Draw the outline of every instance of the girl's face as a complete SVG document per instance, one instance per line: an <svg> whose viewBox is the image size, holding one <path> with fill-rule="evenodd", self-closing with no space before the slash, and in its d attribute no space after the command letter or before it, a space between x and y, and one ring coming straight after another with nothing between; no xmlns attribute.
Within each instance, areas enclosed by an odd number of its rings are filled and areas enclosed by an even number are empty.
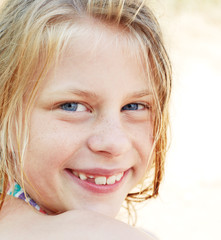
<svg viewBox="0 0 221 240"><path fill-rule="evenodd" d="M83 35L73 38L66 51L61 57L59 63L50 71L41 87L30 118L30 140L25 157L24 171L30 182L26 187L27 191L35 201L49 213L60 212L77 209L92 210L111 216L115 216L129 191L141 181L150 163L149 158L153 142L152 134L153 130L152 110L153 96L149 91L147 81L144 77L141 65L135 56L131 52L136 50L128 48L123 40L116 40L119 33L116 29L109 29L101 26L97 26Z"/></svg>

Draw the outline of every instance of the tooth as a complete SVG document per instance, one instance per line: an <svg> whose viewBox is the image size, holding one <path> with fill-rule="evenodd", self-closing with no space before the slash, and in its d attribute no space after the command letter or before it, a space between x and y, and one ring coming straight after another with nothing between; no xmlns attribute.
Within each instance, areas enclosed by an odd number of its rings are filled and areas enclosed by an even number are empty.
<svg viewBox="0 0 221 240"><path fill-rule="evenodd" d="M87 177L90 178L92 179L96 177L90 175L90 176Z"/></svg>
<svg viewBox="0 0 221 240"><path fill-rule="evenodd" d="M78 177L78 173L75 171L73 171L73 174Z"/></svg>
<svg viewBox="0 0 221 240"><path fill-rule="evenodd" d="M105 185L106 183L106 177L96 177L95 180L95 184L100 185Z"/></svg>
<svg viewBox="0 0 221 240"><path fill-rule="evenodd" d="M123 172L116 175L116 181L120 181L123 176Z"/></svg>
<svg viewBox="0 0 221 240"><path fill-rule="evenodd" d="M79 173L79 176L81 180L86 180L87 178L87 176L85 174L81 173Z"/></svg>
<svg viewBox="0 0 221 240"><path fill-rule="evenodd" d="M108 185L113 184L114 184L116 180L116 176L112 175L114 176L112 176L107 179L107 183Z"/></svg>

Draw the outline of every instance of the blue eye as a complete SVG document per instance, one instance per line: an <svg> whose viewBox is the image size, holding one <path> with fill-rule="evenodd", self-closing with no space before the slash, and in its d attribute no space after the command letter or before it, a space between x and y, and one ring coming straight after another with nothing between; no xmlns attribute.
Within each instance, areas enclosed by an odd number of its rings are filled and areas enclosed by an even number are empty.
<svg viewBox="0 0 221 240"><path fill-rule="evenodd" d="M60 106L61 109L67 111L75 112L78 111L78 112L82 111L86 111L88 109L82 104L77 103L73 102L69 102L71 103L65 103Z"/></svg>
<svg viewBox="0 0 221 240"><path fill-rule="evenodd" d="M126 105L121 109L124 110L128 111L129 110L130 111L141 110L145 108L145 105L143 104L133 103L131 103Z"/></svg>

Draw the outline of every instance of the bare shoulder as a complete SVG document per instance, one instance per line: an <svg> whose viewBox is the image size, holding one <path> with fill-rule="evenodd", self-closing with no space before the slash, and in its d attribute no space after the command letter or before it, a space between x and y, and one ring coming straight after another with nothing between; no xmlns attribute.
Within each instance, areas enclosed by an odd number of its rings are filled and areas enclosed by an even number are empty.
<svg viewBox="0 0 221 240"><path fill-rule="evenodd" d="M80 240L115 240L124 238L128 240L154 240L144 233L126 224L112 218L110 218L94 212L74 210L76 211L69 211L59 215L53 216L42 215L34 211L28 206L20 207L20 212L18 211L14 214L8 215L4 218L0 218L0 226L1 238L5 240L23 240L30 239L35 240L39 239L56 240L60 239L65 240L77 239Z"/></svg>
<svg viewBox="0 0 221 240"><path fill-rule="evenodd" d="M133 239L140 240L155 240L151 236L139 230L113 218L108 217L94 212L88 211L82 211L76 210L74 211L70 211L59 215L55 217L52 216L49 224L51 229L53 229L57 233L56 237L59 236L63 239L67 239L98 240L115 240L120 239L135 240ZM58 237L57 239L62 239Z"/></svg>
<svg viewBox="0 0 221 240"><path fill-rule="evenodd" d="M133 239L140 240L155 240L151 236L139 230L113 218L108 217L94 212L88 211L82 211L77 210L73 211L69 211L65 213L61 214L57 216L51 216L48 224L49 224L51 229L54 229L54 232L57 232L56 239L66 239L99 240L115 240L120 239L135 240Z"/></svg>

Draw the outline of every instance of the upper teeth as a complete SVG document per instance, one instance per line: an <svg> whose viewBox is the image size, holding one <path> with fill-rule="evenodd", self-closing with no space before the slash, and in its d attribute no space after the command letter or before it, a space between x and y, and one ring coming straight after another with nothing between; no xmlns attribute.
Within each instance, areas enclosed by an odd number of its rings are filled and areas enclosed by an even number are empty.
<svg viewBox="0 0 221 240"><path fill-rule="evenodd" d="M84 180L82 181L89 179L87 178L92 179L94 179L95 184L100 185L107 185L105 184L109 185L113 184L117 181L120 181L124 174L123 172L122 172L118 174L107 177L103 176L96 176L96 177L92 175L87 175L83 173L79 173L75 171L73 171L73 174L78 177L82 180Z"/></svg>
<svg viewBox="0 0 221 240"><path fill-rule="evenodd" d="M100 185L105 185L107 181L106 177L96 177L95 180L95 184Z"/></svg>
<svg viewBox="0 0 221 240"><path fill-rule="evenodd" d="M79 176L81 180L86 180L87 178L87 176L85 174L81 173L80 172ZM76 174L76 176L77 176L77 175Z"/></svg>

